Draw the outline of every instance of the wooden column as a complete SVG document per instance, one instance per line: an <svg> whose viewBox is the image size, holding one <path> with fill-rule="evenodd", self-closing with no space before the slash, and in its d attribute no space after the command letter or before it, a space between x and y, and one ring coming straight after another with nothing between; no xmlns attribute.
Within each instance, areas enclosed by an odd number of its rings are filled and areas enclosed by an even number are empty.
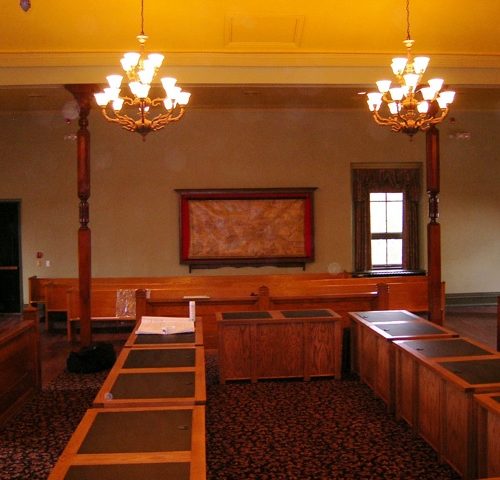
<svg viewBox="0 0 500 480"><path fill-rule="evenodd" d="M89 219L90 175L90 133L88 129L88 117L93 99L93 93L99 90L96 85L66 85L67 89L73 94L79 106L79 129L77 133L77 190L80 201L79 206L79 219L80 225L78 233L78 250L80 313L80 339L82 346L89 346L92 341L92 334L90 317L91 271L91 231L88 225Z"/></svg>
<svg viewBox="0 0 500 480"><path fill-rule="evenodd" d="M443 324L441 289L441 238L440 225L438 221L439 213L438 209L440 186L439 134L438 129L434 126L426 132L426 164L427 188L429 207L429 222L427 228L428 277L429 279L428 291L429 311L429 320L438 324Z"/></svg>

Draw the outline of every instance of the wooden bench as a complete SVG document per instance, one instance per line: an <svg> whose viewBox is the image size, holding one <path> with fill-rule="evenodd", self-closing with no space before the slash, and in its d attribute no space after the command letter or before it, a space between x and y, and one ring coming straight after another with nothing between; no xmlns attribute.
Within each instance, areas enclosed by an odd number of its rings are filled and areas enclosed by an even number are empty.
<svg viewBox="0 0 500 480"><path fill-rule="evenodd" d="M333 275L322 273L305 274L183 276L161 277L97 277L92 279L91 290L138 289L151 291L151 299L168 299L169 303L168 311L170 315L187 316L186 304L191 296L204 308L202 316L210 315L210 319L205 319L208 344L212 346L216 336L215 329L215 312L231 309L263 309L310 308L310 304L321 304L320 308L331 308L341 314L346 325L346 313L349 308L358 310L389 309L405 309L413 312L424 313L428 312L428 278L424 276L366 277L357 278L351 277L347 274ZM30 297L32 302L43 302L48 313L58 312L76 319L80 314L68 314L66 294L67 289L78 289L77 278L69 278L53 279L30 277ZM270 293L267 300L258 292L261 286L266 286ZM444 316L444 285L443 283L442 310ZM348 295L354 295L356 302L348 301ZM93 318L107 316L96 312ZM51 326L50 314L47 320L47 327ZM210 297L210 303L202 300L206 297ZM260 305L254 304L260 296ZM372 299L375 293L378 300ZM360 302L364 295L364 303ZM345 300L343 306L341 298Z"/></svg>
<svg viewBox="0 0 500 480"><path fill-rule="evenodd" d="M100 289L94 288L91 292L91 322L123 322L136 323L136 315L117 315L117 293L119 289L114 288L106 289ZM80 307L79 290L74 288L70 288L66 290L68 318L67 316L67 337L70 342L74 340L74 336L75 324L80 321Z"/></svg>
<svg viewBox="0 0 500 480"><path fill-rule="evenodd" d="M374 278L370 277L355 278L345 272L340 274L316 273L289 274L253 275L216 275L194 276L144 277L95 277L91 279L91 288L154 289L167 290L171 292L171 296L196 295L225 296L244 296L257 293L260 286L266 285L274 295L289 295L294 288L302 289L303 287L320 288L331 285L374 285L382 283L398 283L407 284L427 282L427 276L398 276ZM47 305L47 285L54 284L71 288L79 288L78 277L48 278L33 276L29 278L29 304L34 305ZM50 301L56 306L48 308L54 311L61 311L58 305L65 304L65 289L61 287L60 291L53 291ZM413 289L409 284L408 288Z"/></svg>

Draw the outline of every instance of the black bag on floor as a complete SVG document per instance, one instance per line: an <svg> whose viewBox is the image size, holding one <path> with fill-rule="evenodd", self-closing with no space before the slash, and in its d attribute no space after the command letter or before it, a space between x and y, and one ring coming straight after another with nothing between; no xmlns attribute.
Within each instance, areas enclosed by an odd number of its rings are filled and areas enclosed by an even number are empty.
<svg viewBox="0 0 500 480"><path fill-rule="evenodd" d="M110 343L101 342L93 344L88 347L83 347L78 351L71 351L67 359L67 370L72 373L91 373L109 369L112 367L116 359L116 356L113 345Z"/></svg>

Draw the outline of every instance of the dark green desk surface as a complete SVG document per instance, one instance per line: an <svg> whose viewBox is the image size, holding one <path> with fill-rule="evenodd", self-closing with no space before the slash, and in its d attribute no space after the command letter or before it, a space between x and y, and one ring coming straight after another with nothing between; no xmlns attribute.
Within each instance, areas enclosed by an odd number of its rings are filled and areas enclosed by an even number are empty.
<svg viewBox="0 0 500 480"><path fill-rule="evenodd" d="M394 337L403 337L425 335L445 334L446 332L439 328L429 323L422 321L417 322L398 323L383 325L377 325L377 327L388 335Z"/></svg>
<svg viewBox="0 0 500 480"><path fill-rule="evenodd" d="M470 384L481 384L500 383L500 357L496 359L489 359L469 361L462 361L440 362L439 363L442 367L458 376L460 378Z"/></svg>
<svg viewBox="0 0 500 480"><path fill-rule="evenodd" d="M357 314L361 318L367 322L373 323L378 322L382 322L421 321L422 319L408 312L397 310L399 311L378 311L356 312L352 312Z"/></svg>
<svg viewBox="0 0 500 480"><path fill-rule="evenodd" d="M195 391L195 377L194 372L161 372L157 373L141 373L119 374L111 389L111 394L113 399L141 399L164 398L194 397Z"/></svg>
<svg viewBox="0 0 500 480"><path fill-rule="evenodd" d="M136 335L136 340L135 338L134 344L140 345L145 344L153 344L151 345L160 344L183 344L181 343L191 344L195 342L195 332L189 333L184 333L164 335L158 334L142 334Z"/></svg>
<svg viewBox="0 0 500 480"><path fill-rule="evenodd" d="M68 470L63 480L189 480L190 476L190 463L151 463L131 464L95 465L72 465Z"/></svg>
<svg viewBox="0 0 500 480"><path fill-rule="evenodd" d="M281 311L282 315L286 318L303 318L326 317L333 317L332 313L327 310L301 310Z"/></svg>
<svg viewBox="0 0 500 480"><path fill-rule="evenodd" d="M84 438L77 454L116 453L129 453L171 451L190 451L192 436L192 410L140 410L138 411L115 411L98 413Z"/></svg>
<svg viewBox="0 0 500 480"><path fill-rule="evenodd" d="M239 312L222 312L222 319L227 320L233 320L254 319L269 319L273 316L267 311L241 311Z"/></svg>
<svg viewBox="0 0 500 480"><path fill-rule="evenodd" d="M124 369L143 368L195 367L195 354L196 350L193 348L173 348L171 349L132 349L128 351L128 354L123 366Z"/></svg>
<svg viewBox="0 0 500 480"><path fill-rule="evenodd" d="M500 396L494 396L492 397L491 397L493 401L500 403Z"/></svg>
<svg viewBox="0 0 500 480"><path fill-rule="evenodd" d="M491 351L486 350L462 338L449 338L451 339L428 340L412 340L401 343L411 349L417 351L424 356L432 358L437 357L470 356L487 355L491 354Z"/></svg>

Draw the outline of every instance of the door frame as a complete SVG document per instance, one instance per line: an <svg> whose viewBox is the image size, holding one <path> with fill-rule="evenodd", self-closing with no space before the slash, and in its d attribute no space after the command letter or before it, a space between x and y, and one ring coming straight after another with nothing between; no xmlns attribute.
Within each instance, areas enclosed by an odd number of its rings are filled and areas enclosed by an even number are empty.
<svg viewBox="0 0 500 480"><path fill-rule="evenodd" d="M17 207L17 233L18 255L18 262L17 266L18 270L19 292L19 312L4 312L7 313L22 313L24 308L23 283L22 255L22 235L21 228L22 220L21 222L22 200L20 199L6 199L0 198L0 204L7 204L5 203L15 204Z"/></svg>

